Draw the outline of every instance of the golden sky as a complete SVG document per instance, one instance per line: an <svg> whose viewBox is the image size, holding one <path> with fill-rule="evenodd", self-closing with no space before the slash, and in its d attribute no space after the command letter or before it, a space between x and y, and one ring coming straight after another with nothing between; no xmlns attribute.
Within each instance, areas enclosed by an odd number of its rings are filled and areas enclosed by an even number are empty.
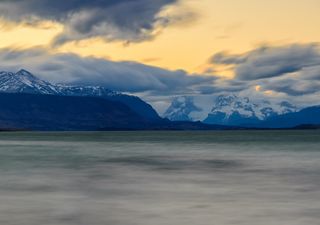
<svg viewBox="0 0 320 225"><path fill-rule="evenodd" d="M25 24L17 24L1 20L0 25L0 48L26 48L34 46L43 46L54 52L71 52L85 56L89 55L111 59L116 61L131 60L170 69L184 69L191 73L202 73L207 67L206 63L210 56L218 52L225 51L232 53L243 53L263 44L279 45L291 43L301 43L320 42L320 0L271 0L265 1L257 0L183 0L178 5L165 9L163 13L173 13L187 9L193 11L197 16L191 18L185 22L164 28L155 39L126 45L121 42L107 42L98 38L69 43L55 48L50 47L50 41L63 30L63 25L56 22L44 21L37 26Z"/></svg>

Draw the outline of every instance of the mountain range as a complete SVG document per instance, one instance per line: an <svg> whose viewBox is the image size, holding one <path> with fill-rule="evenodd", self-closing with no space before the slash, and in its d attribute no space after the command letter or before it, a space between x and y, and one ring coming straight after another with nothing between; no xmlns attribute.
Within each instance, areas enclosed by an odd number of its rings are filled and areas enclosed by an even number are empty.
<svg viewBox="0 0 320 225"><path fill-rule="evenodd" d="M172 121L193 121L193 118L191 117L191 113L201 111L201 109L195 105L192 97L188 96L182 96L180 97L174 98L174 99L169 107L166 111L163 116L168 119Z"/></svg>
<svg viewBox="0 0 320 225"><path fill-rule="evenodd" d="M96 86L73 86L61 84L55 84L42 80L25 70L21 70L15 73L9 72L0 72L0 130L103 130L199 130L230 129L229 127L218 125L210 125L197 122L183 121L171 121L160 117L152 106L142 100L138 97L124 94L110 90L104 87Z"/></svg>
<svg viewBox="0 0 320 225"><path fill-rule="evenodd" d="M265 100L257 102L251 100L247 97L240 97L234 94L224 95L202 102L195 97L185 96L175 98L165 113L163 118L147 103L138 97L121 93L98 86L76 86L61 84L55 84L42 80L25 70L21 70L15 73L9 72L0 72L0 130L20 129L25 130L131 130L197 130L271 128L318 128L320 123L320 106L305 108L301 110L290 102L284 101L276 103Z"/></svg>
<svg viewBox="0 0 320 225"><path fill-rule="evenodd" d="M148 104L139 98L135 96L123 94L118 92L112 91L104 87L98 86L73 86L61 84L54 84L40 79L35 76L29 72L22 69L16 73L8 72L0 72L0 92L9 93L41 94L55 95L64 96L73 96L94 97L98 97L103 98L108 100L120 102L128 106L131 110L135 112L141 116L150 120L159 120L161 119L155 110Z"/></svg>
<svg viewBox="0 0 320 225"><path fill-rule="evenodd" d="M241 126L253 126L272 117L274 117L285 114L295 112L298 110L296 106L286 101L278 103L271 104L271 102L265 100L260 102L253 102L247 97L239 97L233 94L231 95L221 95L217 97L210 112L207 117L204 121L204 123L213 124L236 125Z"/></svg>
<svg viewBox="0 0 320 225"><path fill-rule="evenodd" d="M240 97L234 94L230 94L226 95L220 95L206 102L206 105L210 104L212 108L205 110L196 98L187 96L175 98L167 110L164 114L164 117L174 121L182 120L185 121L197 121L199 115L203 115L201 120L203 123L252 128L288 128L301 125L302 124L320 124L319 120L320 116L317 106L305 108L301 110L296 106L288 101L272 102L266 100L258 101L252 101L247 97Z"/></svg>

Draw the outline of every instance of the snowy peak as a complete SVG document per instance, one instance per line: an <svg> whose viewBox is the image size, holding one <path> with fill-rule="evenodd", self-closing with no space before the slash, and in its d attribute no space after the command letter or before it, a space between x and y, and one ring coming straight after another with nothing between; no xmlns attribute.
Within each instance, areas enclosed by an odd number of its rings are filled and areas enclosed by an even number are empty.
<svg viewBox="0 0 320 225"><path fill-rule="evenodd" d="M39 79L29 72L23 69L20 70L15 74L17 77L24 78L31 80L39 80Z"/></svg>
<svg viewBox="0 0 320 225"><path fill-rule="evenodd" d="M225 125L232 125L255 124L272 117L298 111L298 108L290 103L285 101L281 102L277 102L265 100L254 100L254 101L247 97L242 97L235 94L227 94L229 95L209 96L201 96L187 97L189 96L175 98L167 110L164 114L164 117L174 121L181 120L197 121L198 120L204 121L205 123Z"/></svg>
<svg viewBox="0 0 320 225"><path fill-rule="evenodd" d="M257 117L262 115L254 110L259 106L250 102L249 98L242 98L235 96L237 95L231 94L233 95L222 95L218 96L215 102L211 111L211 114L222 113L223 113L228 117L235 113L238 113L244 117Z"/></svg>
<svg viewBox="0 0 320 225"><path fill-rule="evenodd" d="M189 115L193 112L201 111L201 109L197 107L194 103L194 101L193 97L186 96L183 96L174 98L171 104L167 110L164 115L164 117L170 119L168 120L177 121L191 121L192 119Z"/></svg>
<svg viewBox="0 0 320 225"><path fill-rule="evenodd" d="M21 70L16 73L8 72L0 72L0 91L2 92L15 93L27 93L48 94L56 94L57 92L54 86L54 85L39 79L26 70Z"/></svg>
<svg viewBox="0 0 320 225"><path fill-rule="evenodd" d="M105 96L116 95L120 93L111 91L106 88L98 86L78 86L58 85L52 84L46 81L40 79L35 76L31 73L23 69L15 73L9 72L0 72L0 92L15 93L20 93L43 94L61 95L70 96Z"/></svg>
<svg viewBox="0 0 320 225"><path fill-rule="evenodd" d="M253 102L247 97L239 97L233 94L231 95L222 95L218 96L211 111L211 114L220 113L225 113L226 117L230 117L232 114L237 113L244 117L255 117L259 119L259 120L263 120L271 116L284 114L298 111L297 107L288 102L284 101L279 103L271 104L269 101L265 100L258 102Z"/></svg>
<svg viewBox="0 0 320 225"><path fill-rule="evenodd" d="M18 93L37 94L54 95L67 96L100 97L108 100L120 102L130 108L136 113L147 119L152 120L159 120L160 118L156 111L148 104L139 98L135 96L128 95L113 91L101 86L74 86L59 84L53 84L38 78L31 73L23 69L15 73L9 72L0 72L0 92L9 93Z"/></svg>
<svg viewBox="0 0 320 225"><path fill-rule="evenodd" d="M234 94L230 94L232 95L222 95L218 96L215 102L215 106L222 108L220 107L230 106L230 105L235 103L240 104L242 103L247 104L249 103L249 99L247 98L242 98L242 99L238 97Z"/></svg>
<svg viewBox="0 0 320 225"><path fill-rule="evenodd" d="M234 125L240 125L253 124L259 121L263 121L269 118L274 116L281 115L297 111L297 107L288 102L275 103L273 104L266 100L258 102L252 102L249 98L245 97L239 97L233 94L231 95L222 95L218 96L211 111L205 121L207 123L223 124Z"/></svg>

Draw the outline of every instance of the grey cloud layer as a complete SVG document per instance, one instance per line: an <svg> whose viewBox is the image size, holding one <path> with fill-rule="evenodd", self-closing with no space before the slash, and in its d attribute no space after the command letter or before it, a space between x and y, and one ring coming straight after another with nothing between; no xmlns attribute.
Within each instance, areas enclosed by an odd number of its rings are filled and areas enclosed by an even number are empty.
<svg viewBox="0 0 320 225"><path fill-rule="evenodd" d="M58 21L65 24L66 26L63 34L56 38L56 42L64 42L69 40L80 39L97 36L101 36L109 40L116 39L131 41L139 41L150 38L155 25L165 26L171 23L176 18L157 18L156 16L164 6L175 3L178 0L86 0L0 0L0 14L6 18L17 21L24 20L46 19Z"/></svg>
<svg viewBox="0 0 320 225"><path fill-rule="evenodd" d="M195 75L189 75L185 72L181 70L176 71L172 71L133 62L115 62L108 60L89 57L83 58L73 54L61 54L51 55L42 49L33 49L21 51L17 51L6 49L1 49L0 54L1 70L6 70L15 71L24 68L29 70L42 78L58 83L80 84L93 85L101 85L114 90L128 92L148 92L159 95L163 95L183 93L200 93L203 88L211 84L215 81L214 77Z"/></svg>
<svg viewBox="0 0 320 225"><path fill-rule="evenodd" d="M245 89L249 86L261 85L262 90L271 90L277 92L284 93L291 96L298 96L312 94L316 93L320 91L320 55L319 46L316 44L311 44L301 45L295 44L293 45L274 47L262 47L241 55L231 55L224 52L216 54L210 58L210 62L214 65L218 64L233 65L236 77L234 81L238 81L248 85L243 85L243 89Z"/></svg>
<svg viewBox="0 0 320 225"><path fill-rule="evenodd" d="M23 50L1 49L0 54L1 70L15 71L24 68L47 80L58 83L101 85L111 89L125 92L140 93L149 98L167 99L173 95L213 95L234 92L243 94L252 97L257 96L266 97L262 92L258 93L255 89L256 84L260 86L262 91L271 90L278 94L273 97L287 98L287 100L313 103L320 97L320 55L317 45L297 45L278 47L271 47L259 48L251 52L237 56L233 55L221 54L212 58L215 64L219 63L235 66L236 77L231 80L205 75L191 75L182 70L172 71L156 67L149 66L134 62L118 62L90 57L81 57L74 54L58 54L52 55L43 49L37 48L21 51ZM249 68L246 73L244 68Z"/></svg>

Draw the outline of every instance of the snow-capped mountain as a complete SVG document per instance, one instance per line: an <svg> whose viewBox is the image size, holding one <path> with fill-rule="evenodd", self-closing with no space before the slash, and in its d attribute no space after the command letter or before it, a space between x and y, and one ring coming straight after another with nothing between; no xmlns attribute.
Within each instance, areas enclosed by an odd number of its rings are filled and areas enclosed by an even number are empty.
<svg viewBox="0 0 320 225"><path fill-rule="evenodd" d="M190 113L197 111L201 111L201 109L194 105L193 98L194 97L186 96L181 96L183 97L178 97L174 99L170 106L164 114L164 117L167 118L172 121L191 121L193 120L190 115Z"/></svg>
<svg viewBox="0 0 320 225"><path fill-rule="evenodd" d="M51 84L48 82L39 79L27 71L25 70L21 70L16 73L8 72L0 72L0 92L13 93L21 93L44 94L57 94L59 93L56 86Z"/></svg>
<svg viewBox="0 0 320 225"><path fill-rule="evenodd" d="M101 96L116 95L121 93L115 92L103 87L97 86L73 86L61 84L53 84L38 78L29 72L25 70L21 70L16 73L8 72L0 72L0 92L13 93L20 93L43 94L61 95L70 96Z"/></svg>
<svg viewBox="0 0 320 225"><path fill-rule="evenodd" d="M16 73L10 72L0 72L0 92L9 93L16 93L39 94L55 95L68 96L82 96L99 97L114 101L120 102L128 106L135 112L141 115L146 118L153 120L156 119L160 119L156 111L148 104L139 98L135 96L128 95L120 93L121 92L112 91L104 87L98 86L73 86L61 84L53 84L49 82L39 79L31 73L27 71L22 69Z"/></svg>
<svg viewBox="0 0 320 225"><path fill-rule="evenodd" d="M239 97L233 94L231 95L222 95L218 96L211 111L208 116L204 121L206 123L213 124L236 125L252 125L265 120L271 117L275 116L289 113L297 111L297 108L288 102L275 103L271 104L271 102L265 100L260 102L251 102L249 98L245 97Z"/></svg>
<svg viewBox="0 0 320 225"><path fill-rule="evenodd" d="M263 101L263 102L259 104L251 102L248 97L241 98L233 94L234 95L222 95L218 96L216 100L210 113L210 115L214 115L222 113L224 114L226 119L227 119L236 113L245 118L256 118L262 120L274 114L276 114L273 108L271 107L270 102L266 101Z"/></svg>
<svg viewBox="0 0 320 225"><path fill-rule="evenodd" d="M231 125L241 125L254 124L265 120L268 118L289 113L295 112L299 109L288 102L272 103L266 100L260 101L252 101L247 97L240 97L233 94L228 95L221 95L217 97L212 97L205 100L195 97L181 97L175 98L170 106L164 115L167 118L174 121L181 120L198 120L202 117L203 122L210 124Z"/></svg>

